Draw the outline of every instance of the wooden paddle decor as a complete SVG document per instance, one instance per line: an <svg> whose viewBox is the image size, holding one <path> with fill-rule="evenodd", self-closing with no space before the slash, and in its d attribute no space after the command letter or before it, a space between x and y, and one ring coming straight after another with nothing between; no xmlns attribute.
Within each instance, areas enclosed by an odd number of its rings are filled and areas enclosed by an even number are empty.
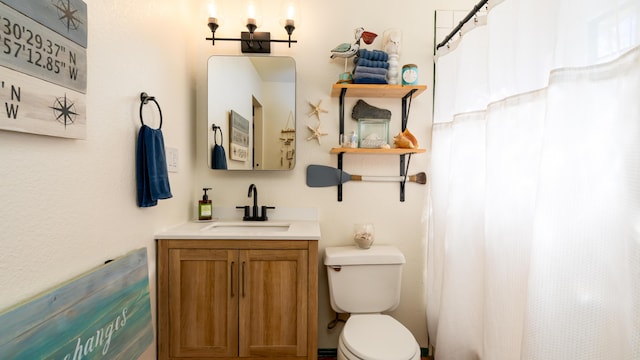
<svg viewBox="0 0 640 360"><path fill-rule="evenodd" d="M312 187L323 187L336 186L351 181L362 181L385 182L401 182L405 181L405 176L374 176L352 175L339 169L327 166L319 165L309 165L307 168L307 186ZM406 176L406 181L413 182L420 184L426 184L427 180L427 175L423 172Z"/></svg>

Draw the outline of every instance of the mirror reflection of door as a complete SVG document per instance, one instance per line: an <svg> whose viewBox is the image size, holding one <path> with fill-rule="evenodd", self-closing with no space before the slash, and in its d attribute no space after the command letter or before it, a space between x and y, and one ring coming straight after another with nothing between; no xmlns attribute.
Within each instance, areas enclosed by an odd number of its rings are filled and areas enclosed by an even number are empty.
<svg viewBox="0 0 640 360"><path fill-rule="evenodd" d="M211 154L211 149L215 144L211 124L219 126L224 135L223 147L226 149L228 170L291 170L295 164L295 129L296 77L295 60L290 57L266 56L240 56L214 55L208 59L208 80L207 109L208 143L207 154ZM232 113L250 122L246 157L236 155L231 159L230 147L240 149L242 145L228 142L235 140L231 135L230 118Z"/></svg>
<svg viewBox="0 0 640 360"><path fill-rule="evenodd" d="M253 152L254 170L262 169L262 167L265 163L265 154L264 137L265 131L263 121L263 108L259 101L254 97L252 95L253 109L254 141ZM271 168L269 165L267 168Z"/></svg>

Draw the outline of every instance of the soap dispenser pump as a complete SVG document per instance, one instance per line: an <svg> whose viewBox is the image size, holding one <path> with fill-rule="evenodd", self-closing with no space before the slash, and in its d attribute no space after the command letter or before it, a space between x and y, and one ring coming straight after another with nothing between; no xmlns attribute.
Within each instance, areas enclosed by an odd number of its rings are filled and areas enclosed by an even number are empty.
<svg viewBox="0 0 640 360"><path fill-rule="evenodd" d="M212 189L210 188L203 188L204 193L202 198L203 199L199 201L198 208L198 219L201 220L211 220L212 218L212 203L207 194L207 191Z"/></svg>

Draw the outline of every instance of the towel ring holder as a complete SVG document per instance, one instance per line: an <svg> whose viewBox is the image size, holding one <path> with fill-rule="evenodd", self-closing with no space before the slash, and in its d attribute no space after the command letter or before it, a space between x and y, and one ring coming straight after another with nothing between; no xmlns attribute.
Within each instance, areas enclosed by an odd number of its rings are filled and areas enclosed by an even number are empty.
<svg viewBox="0 0 640 360"><path fill-rule="evenodd" d="M220 131L220 135L221 141L220 145L224 144L223 143L223 136L222 129L214 124L212 124L212 129L214 133L214 144L217 145L218 145L217 140L217 135L218 131Z"/></svg>
<svg viewBox="0 0 640 360"><path fill-rule="evenodd" d="M140 100L141 102L139 112L140 120L142 125L145 125L143 119L143 115L142 110L144 105L146 105L149 101L153 101L156 105L158 109L160 116L160 123L158 129L161 129L163 120L162 113L160 106L153 96L149 96L146 92L142 92L140 95Z"/></svg>

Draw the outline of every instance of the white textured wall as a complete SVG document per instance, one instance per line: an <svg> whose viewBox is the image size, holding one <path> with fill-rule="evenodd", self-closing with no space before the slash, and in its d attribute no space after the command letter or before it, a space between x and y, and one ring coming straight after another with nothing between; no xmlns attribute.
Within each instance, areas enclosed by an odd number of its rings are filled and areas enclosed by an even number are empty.
<svg viewBox="0 0 640 360"><path fill-rule="evenodd" d="M153 236L155 232L187 220L192 201L194 110L193 70L189 54L188 18L181 2L173 0L88 0L88 35L87 140L73 140L0 131L0 309L4 309L102 264L105 260L122 255L134 248L148 247L152 298L155 303L155 247ZM140 209L136 206L135 177L135 144L139 125L139 97L142 90L156 97L163 110L165 145L180 149L181 172L169 174L173 198L159 201L158 207ZM145 120L158 119L154 109L145 113ZM149 359L155 358L153 346L149 351Z"/></svg>
<svg viewBox="0 0 640 360"><path fill-rule="evenodd" d="M329 50L339 43L353 40L353 28L362 26L381 35L372 46L379 47L383 30L390 28L402 28L403 42L399 64L414 63L419 66L420 82L430 88L412 103L409 127L424 147L430 147L433 28L434 10L472 8L473 0L400 1L372 0L364 1L302 0L301 17L293 37L301 41L290 49L284 44L273 44L273 55L290 55L297 61L297 165L294 171L257 173L212 171L207 168L207 147L206 66L209 55L240 53L238 43L217 42L215 48L203 39L211 34L206 26L207 0L87 0L89 19L87 115L87 140L72 140L0 131L0 311L133 249L147 246L149 250L151 292L155 294L155 262L154 233L192 218L203 186L211 187L214 206L248 205L246 194L250 182L258 186L260 204L284 207L316 207L320 209L323 236L319 247L350 244L353 224L364 220L375 223L377 244L396 244L408 257L403 279L402 304L393 314L413 332L422 346L427 346L423 278L426 242L427 187L408 183L405 203L400 203L398 184L349 183L344 186L344 201L336 202L336 188L308 188L305 183L305 169L308 164L336 165L337 158L328 151L337 144L338 100L329 96L331 86L343 68L343 62L329 60ZM180 172L170 174L173 199L160 201L157 207L140 209L135 204L135 146L138 124L139 95L143 90L157 97L164 114L163 132L166 146L180 149ZM397 157L345 156L345 170L352 174L395 175L399 169ZM325 330L331 317L324 267L320 268L319 347L336 348L339 329ZM307 125L315 125L315 120L308 117L309 102L321 101L328 114L322 114L322 130L329 133L321 142L307 141ZM237 20L241 10L234 0L226 0L226 9L234 12L218 31L221 37L236 37L242 29ZM400 100L366 99L370 104L393 111L391 134L400 131ZM266 12L264 30L272 32L272 38L285 38L275 15L276 6ZM410 173L428 170L429 153L412 157ZM346 132L356 127L349 114L356 99L346 100ZM155 359L155 350L152 346L143 358ZM155 116L145 111L145 120Z"/></svg>

